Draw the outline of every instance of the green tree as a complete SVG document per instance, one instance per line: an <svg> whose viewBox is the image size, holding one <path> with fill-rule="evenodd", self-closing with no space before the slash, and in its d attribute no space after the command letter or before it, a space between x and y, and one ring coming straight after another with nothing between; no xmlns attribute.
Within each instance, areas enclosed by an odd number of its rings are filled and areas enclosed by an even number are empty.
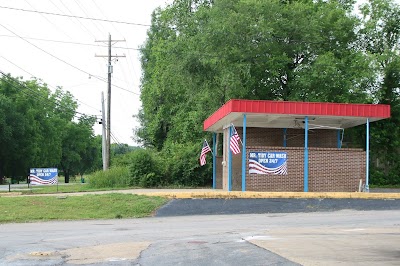
<svg viewBox="0 0 400 266"><path fill-rule="evenodd" d="M400 141L398 137L400 134L400 60L399 56L400 52L400 9L399 5L390 0L370 0L361 7L363 26L360 32L360 38L365 51L369 54L369 58L376 72L375 79L375 85L372 91L375 97L375 102L383 104L387 104L391 106L391 118L373 124L371 131L371 149L375 155L372 166L374 171L371 180L372 183L381 184L400 184Z"/></svg>
<svg viewBox="0 0 400 266"><path fill-rule="evenodd" d="M94 170L96 167L96 162L98 163L101 156L101 149L96 143L93 131L93 126L96 118L92 117L83 116L79 118L78 123L71 121L65 125L62 135L62 154L60 164L65 177L65 183L69 183L70 177L72 175L80 174L83 175L88 170Z"/></svg>
<svg viewBox="0 0 400 266"><path fill-rule="evenodd" d="M14 78L1 72L0 89L0 177L6 176L16 179L24 179L29 172L29 168L38 167L55 167L62 165L68 182L70 173L83 173L90 170L98 169L100 164L101 149L93 135L93 128L94 118L82 116L77 123L75 122L77 103L71 94L59 88L53 93L48 89L46 84L36 79L25 81L20 78Z"/></svg>
<svg viewBox="0 0 400 266"><path fill-rule="evenodd" d="M359 39L355 31L360 27L360 21L351 13L352 1L286 1L230 0L200 1L177 0L165 9L159 9L154 12L148 38L141 51L143 74L141 91L142 109L138 116L141 126L137 133L144 146L153 148L167 155L167 148L175 154L178 149L171 149L172 145L193 147L208 135L202 131L202 123L208 116L228 100L232 98L342 102L366 102L372 100L368 92L374 82L375 75L364 50L357 45Z"/></svg>
<svg viewBox="0 0 400 266"><path fill-rule="evenodd" d="M1 172L6 175L15 179L20 178L25 178L29 172L29 168L36 164L40 161L42 146L40 142L44 133L44 129L39 122L45 119L47 112L46 100L49 96L50 92L45 85L36 80L23 82L22 80L3 75L0 85L0 93L4 98L4 106L5 110L3 118L4 135L0 140L3 142L1 146L2 167Z"/></svg>

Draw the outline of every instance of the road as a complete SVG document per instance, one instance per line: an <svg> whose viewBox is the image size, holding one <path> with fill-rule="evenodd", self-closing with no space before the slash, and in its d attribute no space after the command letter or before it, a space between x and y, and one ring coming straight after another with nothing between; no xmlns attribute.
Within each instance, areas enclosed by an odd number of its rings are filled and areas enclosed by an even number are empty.
<svg viewBox="0 0 400 266"><path fill-rule="evenodd" d="M342 210L329 212L250 214L215 215L196 215L165 217L154 217L138 219L104 220L71 221L0 225L0 265L73 265L77 264L114 265L270 265L399 265L400 257L400 210L370 211Z"/></svg>

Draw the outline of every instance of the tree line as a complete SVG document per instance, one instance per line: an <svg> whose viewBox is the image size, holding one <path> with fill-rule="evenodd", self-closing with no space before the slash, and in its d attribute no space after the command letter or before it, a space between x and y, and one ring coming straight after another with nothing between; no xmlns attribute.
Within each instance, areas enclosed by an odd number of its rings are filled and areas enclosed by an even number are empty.
<svg viewBox="0 0 400 266"><path fill-rule="evenodd" d="M70 92L65 92L59 87L53 93L42 81L34 79L26 81L1 72L0 83L0 180L6 177L16 180L25 180L29 173L29 168L38 168L57 167L65 177L65 183L69 182L70 176L86 173L101 168L101 136L94 136L93 127L97 117L77 113L78 104Z"/></svg>
<svg viewBox="0 0 400 266"><path fill-rule="evenodd" d="M198 168L198 156L188 157L181 154L193 155L199 152L203 138L211 139L211 135L202 131L202 122L229 99L238 99L312 101L348 103L369 103L390 104L392 118L371 124L372 183L384 185L400 184L400 59L399 55L400 31L400 7L391 0L368 0L356 11L354 0L175 0L171 5L154 11L147 39L141 50L141 61L143 72L141 86L142 108L137 116L142 126L136 130L137 139L146 147L161 158L176 157L185 161L185 167L191 171L181 171L187 180L200 179L209 181L210 167ZM345 132L356 146L365 147L365 128ZM177 160L175 168L184 163Z"/></svg>

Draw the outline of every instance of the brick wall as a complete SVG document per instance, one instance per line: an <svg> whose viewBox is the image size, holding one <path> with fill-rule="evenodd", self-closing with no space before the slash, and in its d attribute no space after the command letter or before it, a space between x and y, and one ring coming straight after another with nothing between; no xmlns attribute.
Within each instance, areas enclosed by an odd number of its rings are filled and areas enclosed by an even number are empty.
<svg viewBox="0 0 400 266"><path fill-rule="evenodd" d="M342 191L353 192L358 190L359 182L361 178L365 184L365 152L361 149L313 148L309 148L309 192L327 192ZM248 174L248 165L246 165L246 190L251 191L304 191L304 148L291 147L287 148L258 146L247 147L247 162L248 160L249 152L254 151L265 152L263 151L287 152L288 157L287 161L288 175L272 175Z"/></svg>
<svg viewBox="0 0 400 266"><path fill-rule="evenodd" d="M275 146L282 147L284 142L284 129L268 128L247 128L246 131L247 146ZM337 130L322 129L320 130L310 130L308 136L309 134L309 147L314 147L337 148ZM305 138L303 129L287 129L287 147L304 147L304 138ZM237 132L242 139L243 133L242 128L237 128Z"/></svg>
<svg viewBox="0 0 400 266"><path fill-rule="evenodd" d="M246 176L246 191L289 191L300 192L304 191L304 130L298 129L287 129L287 147L283 147L284 129L255 128L247 128ZM337 130L314 130L309 133L309 191L321 192L336 191L357 191L360 179L365 183L365 177L366 155L362 149L337 149ZM288 158L287 163L288 171L288 175L270 175L248 174L248 157L250 151L267 152L265 151L287 152ZM242 154L232 155L232 190L239 191L242 189L242 166L241 164ZM223 189L223 175L227 180L227 166L222 165L223 157L217 157L217 188ZM236 128L241 138L242 138L242 128Z"/></svg>
<svg viewBox="0 0 400 266"><path fill-rule="evenodd" d="M248 164L246 166L246 190L249 191L303 191L303 159L304 161L303 153L304 149L295 147L287 148L276 147L256 146L247 146L247 152L246 161L248 162L249 158L249 152L267 152L265 151L287 152L287 161L288 175L272 175L248 174Z"/></svg>
<svg viewBox="0 0 400 266"><path fill-rule="evenodd" d="M309 191L347 191L351 192L358 191L360 178L365 185L366 165L366 153L361 149L328 149L310 148L309 157L310 162L309 167Z"/></svg>

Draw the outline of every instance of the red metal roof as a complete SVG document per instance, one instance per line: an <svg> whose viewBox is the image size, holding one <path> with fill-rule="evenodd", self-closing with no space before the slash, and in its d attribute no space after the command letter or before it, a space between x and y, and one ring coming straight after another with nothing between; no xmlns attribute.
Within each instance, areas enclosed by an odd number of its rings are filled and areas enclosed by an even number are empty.
<svg viewBox="0 0 400 266"><path fill-rule="evenodd" d="M205 120L203 126L204 130L212 131L221 129L221 125L215 125L223 119L230 124L229 118L238 119L237 114L254 114L273 115L281 117L287 116L291 117L296 116L331 117L336 119L340 118L349 120L352 119L355 121L352 126L359 124L368 118L372 121L388 118L390 117L390 105L372 104L360 104L338 103L304 102L277 101L257 100L241 100L233 99L226 103L213 114ZM232 116L232 114L236 114L236 116Z"/></svg>

